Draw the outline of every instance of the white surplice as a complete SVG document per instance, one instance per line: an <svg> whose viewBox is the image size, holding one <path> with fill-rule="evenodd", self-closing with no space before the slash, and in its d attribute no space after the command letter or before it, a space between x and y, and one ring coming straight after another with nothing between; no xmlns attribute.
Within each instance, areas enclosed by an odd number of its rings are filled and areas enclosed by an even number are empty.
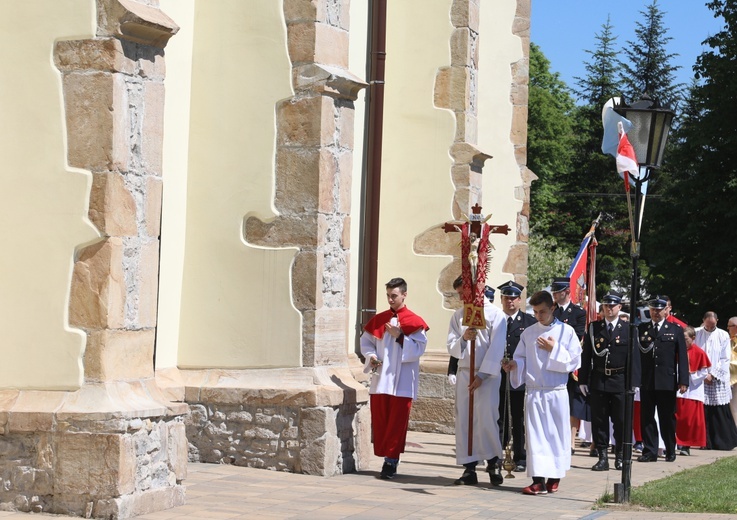
<svg viewBox="0 0 737 520"><path fill-rule="evenodd" d="M514 356L517 367L510 372L510 381L513 388L526 384L525 415L527 464L527 475L548 478L562 478L570 467L571 459L571 436L569 400L566 385L569 373L580 367L582 349L574 328L555 319L550 325L544 325L539 322L527 328L522 334ZM536 340L540 337L552 337L555 343L551 353L537 347Z"/></svg>
<svg viewBox="0 0 737 520"><path fill-rule="evenodd" d="M463 326L463 309L457 309L450 321L447 345L448 353L459 359L456 386L456 409L455 426L456 458L458 465L502 456L502 449L497 422L499 418L499 400L500 368L506 342L506 320L503 312L485 298L484 313L487 327L478 331L475 343L475 372L484 371L489 375L474 393L473 441L472 455L468 455L469 400L470 368L470 342L461 339L467 327Z"/></svg>
<svg viewBox="0 0 737 520"><path fill-rule="evenodd" d="M708 368L708 373L712 375L715 380L710 384L705 384L705 406L715 406L729 404L732 397L730 382L730 373L729 369L731 357L730 337L726 331L716 328L711 332L702 327L696 329L695 343L705 351L711 363L711 367Z"/></svg>
<svg viewBox="0 0 737 520"><path fill-rule="evenodd" d="M365 330L360 339L360 349L366 360L364 372L372 371L370 364L371 357L376 356L382 363L372 375L369 391L370 394L386 394L398 397L416 398L419 384L419 361L425 350L427 342L427 337L424 329L421 328L403 338L402 346L386 331L380 340ZM398 325L397 317L392 317L390 322L394 327Z"/></svg>

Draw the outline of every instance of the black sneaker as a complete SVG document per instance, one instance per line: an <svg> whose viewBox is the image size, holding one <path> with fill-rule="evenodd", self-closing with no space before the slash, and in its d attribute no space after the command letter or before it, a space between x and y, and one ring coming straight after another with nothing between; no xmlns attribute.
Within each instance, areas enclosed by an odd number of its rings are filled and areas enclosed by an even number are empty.
<svg viewBox="0 0 737 520"><path fill-rule="evenodd" d="M392 479L395 477L397 469L397 464L393 464L388 462L384 462L379 478L387 480Z"/></svg>
<svg viewBox="0 0 737 520"><path fill-rule="evenodd" d="M526 472L526 461L518 461L514 470L512 471L517 472Z"/></svg>
<svg viewBox="0 0 737 520"><path fill-rule="evenodd" d="M478 479L476 471L465 470L461 477L455 480L454 483L456 485L478 485Z"/></svg>

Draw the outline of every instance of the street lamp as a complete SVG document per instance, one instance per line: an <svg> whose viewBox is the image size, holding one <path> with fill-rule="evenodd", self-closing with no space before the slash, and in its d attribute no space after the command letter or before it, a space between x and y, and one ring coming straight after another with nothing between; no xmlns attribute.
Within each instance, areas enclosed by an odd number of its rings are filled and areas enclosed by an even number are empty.
<svg viewBox="0 0 737 520"><path fill-rule="evenodd" d="M636 322L639 287L640 232L642 213L644 206L642 195L642 185L649 180L653 170L661 166L668 135L674 114L670 109L663 107L645 94L642 99L629 105L621 101L613 106L614 111L631 122L632 126L627 135L634 149L639 166L639 174L636 178L630 174L630 180L635 186L635 197L631 255L632 259L632 272L630 302L629 342L625 376L626 393L623 432L623 454L622 481L614 486L615 501L620 503L629 502L631 485L633 412L634 392L632 384L632 356L638 354L635 350L635 339L638 333Z"/></svg>

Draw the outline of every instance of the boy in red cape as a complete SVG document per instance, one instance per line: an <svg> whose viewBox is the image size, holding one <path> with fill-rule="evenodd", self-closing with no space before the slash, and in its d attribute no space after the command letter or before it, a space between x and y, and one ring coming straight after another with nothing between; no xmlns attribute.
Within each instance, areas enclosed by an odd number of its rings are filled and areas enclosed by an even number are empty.
<svg viewBox="0 0 737 520"><path fill-rule="evenodd" d="M407 285L403 278L394 278L385 284L390 309L374 316L366 326L360 340L361 353L365 358L365 372L373 372L369 388L374 454L385 458L379 478L390 479L395 476L400 455L404 450L412 401L417 394L419 379L419 359L426 349L427 339L425 333L428 327L424 320L406 307Z"/></svg>

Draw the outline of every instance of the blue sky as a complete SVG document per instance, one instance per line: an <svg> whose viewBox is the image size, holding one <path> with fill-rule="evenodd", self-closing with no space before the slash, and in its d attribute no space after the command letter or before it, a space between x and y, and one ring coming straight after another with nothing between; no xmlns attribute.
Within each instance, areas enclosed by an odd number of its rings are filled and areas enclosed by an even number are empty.
<svg viewBox="0 0 737 520"><path fill-rule="evenodd" d="M635 30L637 21L644 22L644 18L639 11L645 11L651 0L619 0L613 1L591 0L532 0L531 23L531 41L537 44L551 63L552 71L560 73L561 79L575 89L575 77L585 76L584 62L591 57L584 50L595 50L596 36L609 15L614 34L617 38L615 44L618 49L625 46L627 41L636 41ZM706 7L706 0L659 0L658 5L664 13L664 25L669 29L667 35L673 38L667 46L667 52L680 54L672 63L681 66L676 75L678 82L690 84L693 73L692 68L697 56L708 47L702 47L701 42L710 35L719 31L723 21L714 17L712 11Z"/></svg>

